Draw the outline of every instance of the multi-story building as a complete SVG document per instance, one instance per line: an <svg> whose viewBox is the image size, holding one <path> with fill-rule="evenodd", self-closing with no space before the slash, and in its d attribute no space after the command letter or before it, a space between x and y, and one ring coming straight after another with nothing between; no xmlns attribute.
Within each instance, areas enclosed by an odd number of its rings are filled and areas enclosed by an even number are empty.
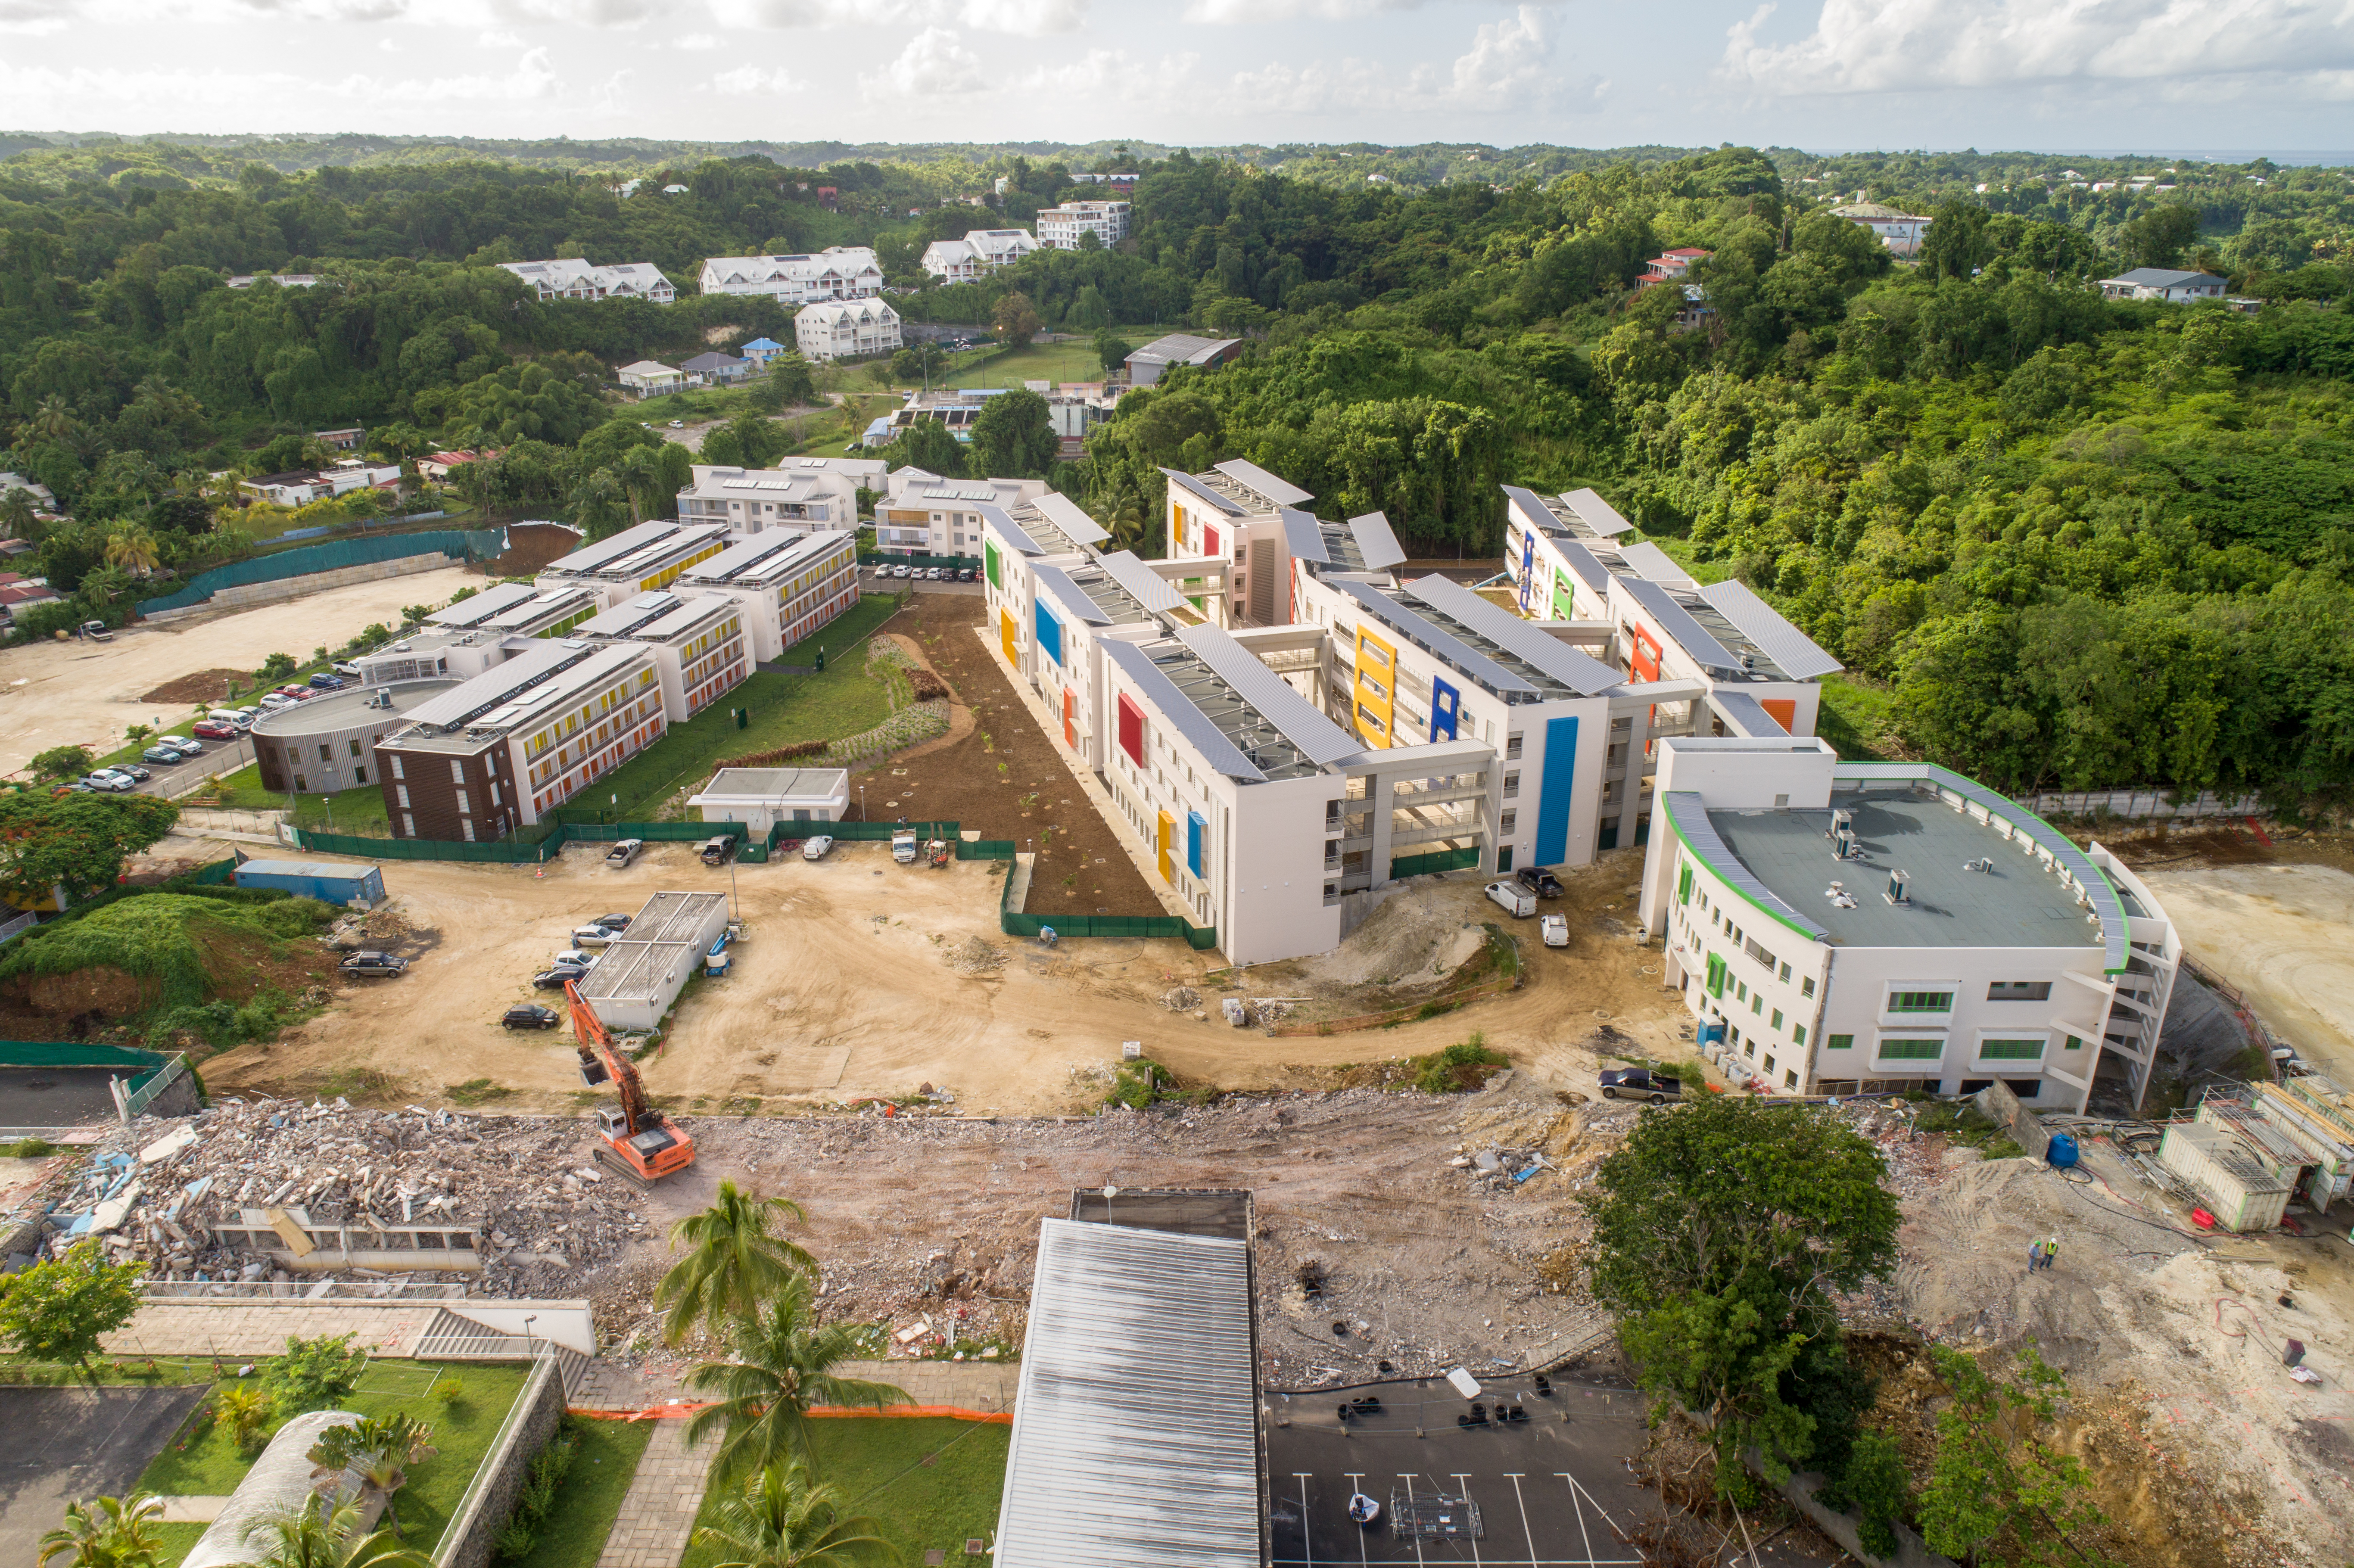
<svg viewBox="0 0 2354 1568"><path fill-rule="evenodd" d="M676 289L656 266L649 262L595 266L577 258L498 264L533 287L541 301L558 299L592 300L615 299L641 299L665 304L676 300Z"/></svg>
<svg viewBox="0 0 2354 1568"><path fill-rule="evenodd" d="M640 644L652 650L668 723L681 724L750 675L753 660L746 609L729 596L657 591L640 595L579 625L575 635L579 641Z"/></svg>
<svg viewBox="0 0 2354 1568"><path fill-rule="evenodd" d="M875 517L879 552L946 556L979 555L982 542L982 505L994 505L1009 511L1046 493L1044 480L944 478L907 465L887 476L885 495L877 502Z"/></svg>
<svg viewBox="0 0 2354 1568"><path fill-rule="evenodd" d="M374 755L393 836L452 842L482 842L533 823L663 736L668 722L653 651L643 644L544 641L408 711L409 725L376 744Z"/></svg>
<svg viewBox="0 0 2354 1568"><path fill-rule="evenodd" d="M686 384L686 374L682 370L648 359L620 367L616 374L619 384L640 398L673 393L684 388Z"/></svg>
<svg viewBox="0 0 2354 1568"><path fill-rule="evenodd" d="M455 681L428 677L394 684L349 689L261 715L250 731L261 787L274 793L333 793L370 784L374 745L390 732L408 724L407 713L457 684Z"/></svg>
<svg viewBox="0 0 2354 1568"><path fill-rule="evenodd" d="M771 661L855 605L858 598L856 535L844 531L799 535L775 530L741 542L685 572L676 584L681 594L728 598L742 606L755 661Z"/></svg>
<svg viewBox="0 0 2354 1568"><path fill-rule="evenodd" d="M888 303L872 299L819 302L804 305L794 316L797 345L804 357L811 361L827 361L893 352L902 345L900 316Z"/></svg>
<svg viewBox="0 0 2354 1568"><path fill-rule="evenodd" d="M1284 609L1286 536L1282 513L1314 499L1310 493L1248 461L1234 460L1195 475L1162 469L1167 482L1166 562L1200 568L1185 577L1182 588L1217 624L1275 623L1289 619Z"/></svg>
<svg viewBox="0 0 2354 1568"><path fill-rule="evenodd" d="M2015 801L1935 765L1844 763L1818 737L1663 739L1658 763L1659 820L1649 838L1638 913L1646 933L1664 940L1663 981L1680 991L1708 1046L1735 1076L1777 1092L1837 1095L1914 1090L1963 1095L1999 1081L2031 1106L2083 1111L2094 1097L2129 1116L2140 1109L2182 951L2178 933L2146 885L2097 842L2084 850Z"/></svg>
<svg viewBox="0 0 2354 1568"><path fill-rule="evenodd" d="M857 490L881 488L887 465L880 460L839 458L786 459L788 467L768 470L693 465L694 483L677 493L679 514L682 522L721 524L739 536L777 527L806 531L855 530L859 524Z"/></svg>
<svg viewBox="0 0 2354 1568"><path fill-rule="evenodd" d="M1916 255L1933 218L1926 216L1907 214L1877 203L1861 201L1830 208L1832 216L1845 218L1872 231L1892 253L1907 259Z"/></svg>
<svg viewBox="0 0 2354 1568"><path fill-rule="evenodd" d="M639 594L666 588L687 567L719 554L729 543L726 524L683 520L652 520L564 556L541 569L535 580L542 588L587 588L601 598L601 608L610 608Z"/></svg>
<svg viewBox="0 0 2354 1568"><path fill-rule="evenodd" d="M702 293L764 294L789 304L870 298L881 293L883 280L875 251L869 247L831 247L818 253L717 258L706 260L701 270Z"/></svg>
<svg viewBox="0 0 2354 1568"><path fill-rule="evenodd" d="M962 239L945 239L930 242L919 261L924 271L951 283L974 281L1001 267L1017 261L1039 249L1038 241L1028 232L1018 228L969 230Z"/></svg>
<svg viewBox="0 0 2354 1568"><path fill-rule="evenodd" d="M1082 200L1040 210L1035 223L1039 245L1071 250L1078 249L1082 235L1092 233L1108 249L1129 238L1132 204L1125 200Z"/></svg>

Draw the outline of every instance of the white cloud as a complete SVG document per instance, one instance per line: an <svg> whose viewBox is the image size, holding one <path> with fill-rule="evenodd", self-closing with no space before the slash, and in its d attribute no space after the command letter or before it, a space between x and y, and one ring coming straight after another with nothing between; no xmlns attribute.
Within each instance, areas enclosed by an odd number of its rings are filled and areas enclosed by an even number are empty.
<svg viewBox="0 0 2354 1568"><path fill-rule="evenodd" d="M480 47L489 48L522 47L522 37L512 32L502 29L484 30L478 36L477 42Z"/></svg>
<svg viewBox="0 0 2354 1568"><path fill-rule="evenodd" d="M1071 32L1080 28L1092 0L711 0L714 16L725 26L836 29L857 28L875 33L887 28L965 28L1032 37Z"/></svg>
<svg viewBox="0 0 2354 1568"><path fill-rule="evenodd" d="M1335 21L1362 20L1374 16L1421 9L1426 0L1190 0L1182 15L1184 21L1214 25L1248 26L1299 19Z"/></svg>
<svg viewBox="0 0 2354 1568"><path fill-rule="evenodd" d="M335 79L281 71L175 70L35 67L18 68L0 63L0 99L31 118L47 122L65 120L76 107L96 102L184 105L190 120L212 124L221 105L265 103L290 113L272 116L281 121L311 116L328 107L431 105L461 102L504 103L555 97L559 81L545 48L527 51L509 73L396 79L354 71ZM244 111L238 118L249 129L261 117Z"/></svg>
<svg viewBox="0 0 2354 1568"><path fill-rule="evenodd" d="M1776 95L2004 88L2062 81L2148 81L2275 73L2328 91L2330 75L2354 69L2354 0L1825 0L1812 34L1791 44L1761 44L1757 36L1774 9L1768 5L1729 29L1720 77Z"/></svg>
<svg viewBox="0 0 2354 1568"><path fill-rule="evenodd" d="M1594 81L1564 82L1556 74L1548 20L1537 5L1523 5L1509 18L1480 25L1469 49L1444 70L1433 63L1416 67L1401 79L1384 65L1347 56L1337 62L1312 61L1298 66L1278 61L1256 71L1236 73L1227 96L1233 111L1263 112L1270 107L1293 113L1412 112L1445 110L1465 112L1523 111L1571 87L1588 93L1599 90Z"/></svg>
<svg viewBox="0 0 2354 1568"><path fill-rule="evenodd" d="M473 75L389 81L356 74L345 77L334 89L339 96L359 101L392 103L541 99L552 96L559 81L546 48L531 49L520 58L514 71L503 76Z"/></svg>
<svg viewBox="0 0 2354 1568"><path fill-rule="evenodd" d="M717 74L712 80L712 87L719 93L731 96L778 95L790 91L805 90L810 84L793 79L785 69L765 69L757 66L747 66Z"/></svg>
<svg viewBox="0 0 2354 1568"><path fill-rule="evenodd" d="M1137 64L1125 50L1093 48L1078 58L1060 65L1040 65L1023 75L1015 85L1023 93L1051 93L1061 99L1086 98L1103 93L1119 84L1138 79Z"/></svg>
<svg viewBox="0 0 2354 1568"><path fill-rule="evenodd" d="M1090 0L965 0L958 9L958 19L967 27L1027 37L1068 33L1077 30L1084 23Z"/></svg>
<svg viewBox="0 0 2354 1568"><path fill-rule="evenodd" d="M962 45L957 34L939 27L928 27L911 38L897 58L877 73L859 75L860 90L870 99L948 96L978 92L988 85L980 58Z"/></svg>
<svg viewBox="0 0 2354 1568"><path fill-rule="evenodd" d="M693 33L681 36L673 42L673 48L686 51L705 51L718 48L719 41L715 35L705 33Z"/></svg>

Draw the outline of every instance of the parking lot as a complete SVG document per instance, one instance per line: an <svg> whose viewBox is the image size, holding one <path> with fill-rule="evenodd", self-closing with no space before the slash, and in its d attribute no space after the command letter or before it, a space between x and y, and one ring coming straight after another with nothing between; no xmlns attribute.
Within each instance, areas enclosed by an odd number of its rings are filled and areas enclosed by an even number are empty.
<svg viewBox="0 0 2354 1568"><path fill-rule="evenodd" d="M0 1563L30 1566L39 1557L41 1534L58 1526L68 1502L94 1497L124 1495L207 1390L199 1385L182 1387L0 1387L0 1426L12 1436L0 1467Z"/></svg>

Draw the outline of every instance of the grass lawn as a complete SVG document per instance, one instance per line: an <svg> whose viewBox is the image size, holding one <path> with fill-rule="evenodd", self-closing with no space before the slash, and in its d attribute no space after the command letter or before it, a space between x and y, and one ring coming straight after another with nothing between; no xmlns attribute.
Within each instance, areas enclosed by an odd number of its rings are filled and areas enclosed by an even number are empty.
<svg viewBox="0 0 2354 1568"><path fill-rule="evenodd" d="M892 599L867 595L856 606L806 641L783 651L782 663L812 665L819 644L828 650L829 668L822 673L792 674L759 671L686 724L673 726L663 737L588 789L563 816L594 820L599 808L625 821L649 821L677 789L706 778L722 758L762 752L805 740L839 738L870 729L890 716L888 690L864 674L863 654L855 645L897 609ZM731 709L748 708L748 726L737 729Z"/></svg>
<svg viewBox="0 0 2354 1568"><path fill-rule="evenodd" d="M993 1542L1012 1431L1007 1425L942 1418L856 1418L822 1419L814 1423L812 1466L817 1480L842 1489L848 1512L873 1519L878 1534L897 1547L902 1564L919 1564L927 1550L942 1549L950 1562L963 1561L963 1543L973 1537ZM705 1568L720 1560L719 1551L690 1543L681 1568ZM713 1522L721 1492L707 1491L696 1521L698 1527Z"/></svg>
<svg viewBox="0 0 2354 1568"><path fill-rule="evenodd" d="M1075 342L1030 344L968 369L949 371L934 384L955 388L1020 387L1025 380L1039 379L1065 382L1100 381L1106 374L1092 341L1083 340ZM1123 340L1140 344L1146 339L1123 336Z"/></svg>
<svg viewBox="0 0 2354 1568"><path fill-rule="evenodd" d="M1887 730L1894 693L1888 687L1866 678L1835 673L1822 680L1821 705L1816 726L1817 734L1832 744L1841 759L1849 761L1888 760L1893 752Z"/></svg>
<svg viewBox="0 0 2354 1568"><path fill-rule="evenodd" d="M370 1364L357 1391L341 1406L365 1415L384 1416L404 1410L433 1428L437 1456L414 1468L394 1503L409 1544L430 1553L529 1374L526 1368L473 1364L452 1370L405 1362L379 1361ZM199 1417L142 1473L137 1487L158 1495L224 1495L233 1491L252 1466L253 1457L239 1452L226 1426ZM461 1399L446 1404L428 1393L431 1382L447 1370L464 1385Z"/></svg>
<svg viewBox="0 0 2354 1568"><path fill-rule="evenodd" d="M179 1386L213 1383L218 1375L212 1357L164 1357L114 1360L101 1356L93 1363L99 1384L112 1385ZM57 1386L90 1381L74 1369L12 1354L0 1357L0 1384L21 1386Z"/></svg>
<svg viewBox="0 0 2354 1568"><path fill-rule="evenodd" d="M295 822L299 827L374 837L388 836L388 820L381 789L371 785L326 794L302 794L292 796ZM285 810L291 797L261 788L257 763L219 777L229 791L223 809L255 810Z"/></svg>
<svg viewBox="0 0 2354 1568"><path fill-rule="evenodd" d="M557 1490L532 1552L519 1559L508 1560L508 1568L593 1568L617 1520L623 1500L655 1425L650 1421L578 1420L573 1426L578 1440L572 1465Z"/></svg>
<svg viewBox="0 0 2354 1568"><path fill-rule="evenodd" d="M204 1522L159 1523L150 1527L160 1546L155 1560L155 1568L175 1568L185 1558L209 1526Z"/></svg>

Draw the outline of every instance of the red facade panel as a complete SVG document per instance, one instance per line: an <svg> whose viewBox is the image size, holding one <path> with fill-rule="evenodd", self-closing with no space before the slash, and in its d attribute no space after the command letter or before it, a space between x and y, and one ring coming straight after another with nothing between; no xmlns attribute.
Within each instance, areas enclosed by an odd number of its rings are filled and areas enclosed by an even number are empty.
<svg viewBox="0 0 2354 1568"><path fill-rule="evenodd" d="M1118 702L1118 738L1119 747L1127 755L1133 765L1140 768L1144 766L1143 747L1144 718L1140 709L1129 695L1121 694Z"/></svg>

